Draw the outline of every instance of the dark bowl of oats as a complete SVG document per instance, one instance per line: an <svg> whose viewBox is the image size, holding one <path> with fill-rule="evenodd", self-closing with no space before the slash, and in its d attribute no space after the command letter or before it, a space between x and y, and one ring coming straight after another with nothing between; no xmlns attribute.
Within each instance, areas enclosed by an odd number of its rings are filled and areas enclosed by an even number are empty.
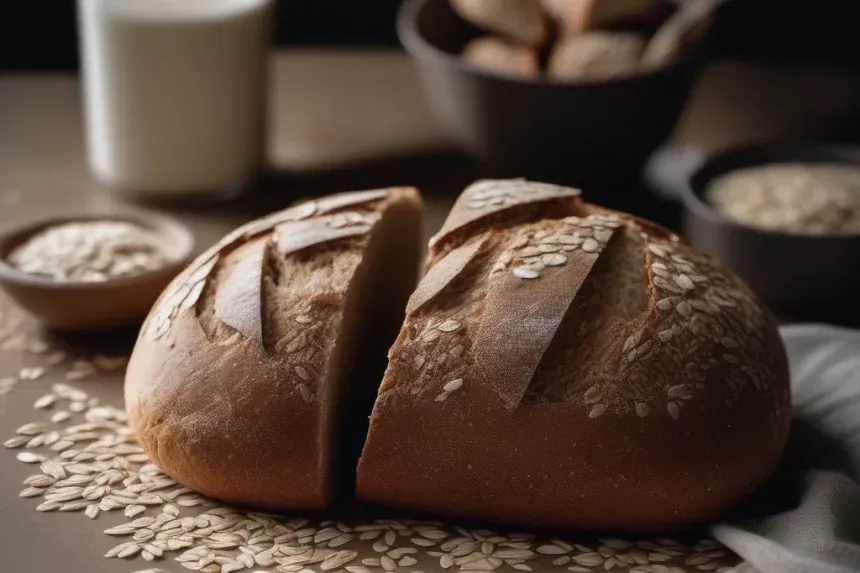
<svg viewBox="0 0 860 573"><path fill-rule="evenodd" d="M860 202L860 149L838 145L774 143L732 149L709 158L696 167L692 167L678 191L685 205L685 233L694 245L722 259L738 273L774 311L790 319L853 321L860 315Z"/></svg>
<svg viewBox="0 0 860 573"><path fill-rule="evenodd" d="M132 326L140 324L164 288L188 263L193 252L194 242L192 233L179 222L165 216L142 213L96 216L91 215L60 217L39 221L10 231L0 236L0 283L12 299L48 328L69 331L100 330Z"/></svg>

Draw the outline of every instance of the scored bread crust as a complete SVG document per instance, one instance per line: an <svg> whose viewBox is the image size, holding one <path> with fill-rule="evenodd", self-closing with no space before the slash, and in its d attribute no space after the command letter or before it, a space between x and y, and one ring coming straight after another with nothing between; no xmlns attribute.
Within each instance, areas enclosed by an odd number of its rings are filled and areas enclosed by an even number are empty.
<svg viewBox="0 0 860 573"><path fill-rule="evenodd" d="M347 307L375 271L367 270L366 254L388 216L409 222L415 235L398 237L404 247L416 246L410 260L396 261L417 276L420 198L413 188L394 188L341 194L305 203L240 227L195 260L164 292L143 326L127 369L125 396L132 426L153 462L177 481L206 495L233 503L276 508L320 508L330 499L333 416L341 374L337 361L341 346L357 339L356 333L342 331Z"/></svg>
<svg viewBox="0 0 860 573"><path fill-rule="evenodd" d="M555 528L651 530L711 519L762 483L780 458L788 433L789 389L786 355L771 318L736 276L665 229L635 217L585 204L575 190L515 180L478 182L463 193L431 246L427 273L409 303L407 319L389 355L389 364L371 418L370 430L358 468L358 495L366 500L449 515Z"/></svg>

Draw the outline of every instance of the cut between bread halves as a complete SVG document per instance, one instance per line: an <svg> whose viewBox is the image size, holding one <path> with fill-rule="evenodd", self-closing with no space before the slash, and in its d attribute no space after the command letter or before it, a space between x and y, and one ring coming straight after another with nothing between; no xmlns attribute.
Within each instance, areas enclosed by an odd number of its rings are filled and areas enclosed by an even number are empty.
<svg viewBox="0 0 860 573"><path fill-rule="evenodd" d="M319 508L331 500L335 461L345 446L339 443L347 396L375 395L381 369L373 380L355 378L355 365L377 345L382 360L403 318L403 309L417 279L421 242L420 200L416 189L394 188L383 190L347 193L304 203L239 228L201 256L165 291L144 325L128 366L125 395L131 422L151 460L175 480L206 495L233 503L273 508Z"/></svg>
<svg viewBox="0 0 860 573"><path fill-rule="evenodd" d="M584 203L576 189L519 180L477 182L462 194L442 229L431 242L427 273L408 302L406 321L389 355L389 364L372 415L370 429L358 468L358 495L364 499L434 513L552 528L649 530L679 526L714 518L761 484L773 470L786 444L789 416L789 385L785 352L772 319L744 283L715 260L695 250L667 230L632 216Z"/></svg>

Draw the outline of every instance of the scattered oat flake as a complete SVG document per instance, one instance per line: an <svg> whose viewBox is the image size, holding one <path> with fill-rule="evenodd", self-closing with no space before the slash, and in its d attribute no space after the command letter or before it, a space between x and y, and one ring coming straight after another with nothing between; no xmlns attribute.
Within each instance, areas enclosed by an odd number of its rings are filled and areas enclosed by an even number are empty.
<svg viewBox="0 0 860 573"><path fill-rule="evenodd" d="M43 396L35 401L33 407L36 409L45 409L49 408L54 404L56 400L56 396L52 394L48 394Z"/></svg>
<svg viewBox="0 0 860 573"><path fill-rule="evenodd" d="M18 448L26 444L29 440L29 436L16 436L16 437L8 439L3 443L4 447L11 449Z"/></svg>
<svg viewBox="0 0 860 573"><path fill-rule="evenodd" d="M462 387L464 382L462 378L458 378L450 381L446 383L443 387L443 391L450 393L456 391Z"/></svg>
<svg viewBox="0 0 860 573"><path fill-rule="evenodd" d="M44 367L31 367L21 369L19 373L19 378L23 380L36 380L40 378L44 375L45 371Z"/></svg>
<svg viewBox="0 0 860 573"><path fill-rule="evenodd" d="M524 279L535 279L539 277L540 273L530 268L526 267L518 266L512 270L513 274L518 277Z"/></svg>

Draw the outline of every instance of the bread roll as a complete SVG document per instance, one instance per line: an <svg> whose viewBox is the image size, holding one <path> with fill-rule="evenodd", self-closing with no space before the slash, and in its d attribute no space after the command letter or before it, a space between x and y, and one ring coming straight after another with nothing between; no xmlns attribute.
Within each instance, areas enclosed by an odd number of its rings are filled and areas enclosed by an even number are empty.
<svg viewBox="0 0 860 573"><path fill-rule="evenodd" d="M464 192L430 247L429 270L408 302L407 319L389 355L390 361L373 412L368 436L358 469L358 494L366 500L442 514L554 528L647 530L672 527L711 519L761 484L777 463L786 442L789 417L789 385L785 352L773 321L742 282L713 259L692 249L672 233L643 220L582 202L577 190L519 180L477 182Z"/></svg>
<svg viewBox="0 0 860 573"><path fill-rule="evenodd" d="M463 58L472 65L501 74L529 78L537 77L540 71L538 56L535 49L525 46L519 46L508 42L502 39L488 36L472 40L464 47Z"/></svg>
<svg viewBox="0 0 860 573"><path fill-rule="evenodd" d="M378 327L388 319L401 323L405 304L417 278L420 241L419 197L414 189L399 188L337 195L300 205L239 228L198 258L161 296L143 327L127 370L125 396L132 426L153 462L177 481L204 494L232 503L277 508L318 508L329 502L345 396L364 390L375 393L378 378L365 389L349 378L352 365L373 341L384 343Z"/></svg>
<svg viewBox="0 0 860 573"><path fill-rule="evenodd" d="M589 32L579 35L568 37L559 41L552 52L548 65L548 76L554 79L604 78L635 73L639 66L639 61L645 42L640 36L631 33L613 32Z"/></svg>
<svg viewBox="0 0 860 573"><path fill-rule="evenodd" d="M667 11L667 3L662 0L540 0L544 9L557 21L564 32L570 34L580 33L585 31L613 27L622 24L637 23L658 18Z"/></svg>
<svg viewBox="0 0 860 573"><path fill-rule="evenodd" d="M450 0L451 5L455 12L465 20L482 29L505 37L517 43L533 46L541 45L546 39L548 34L547 19L537 0Z"/></svg>

